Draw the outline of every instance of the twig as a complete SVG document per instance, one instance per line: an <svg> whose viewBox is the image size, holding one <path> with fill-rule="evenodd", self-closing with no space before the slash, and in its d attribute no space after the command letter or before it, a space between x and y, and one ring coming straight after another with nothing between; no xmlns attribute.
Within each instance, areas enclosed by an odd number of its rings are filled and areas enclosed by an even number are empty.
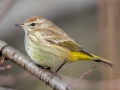
<svg viewBox="0 0 120 90"><path fill-rule="evenodd" d="M0 67L4 62L4 57L2 55L2 59L0 61Z"/></svg>
<svg viewBox="0 0 120 90"><path fill-rule="evenodd" d="M80 82L80 79L81 81L83 77L84 77L95 69L97 65L94 66L90 69L88 70L80 76L81 77L68 85L68 86L72 86L74 84L78 82Z"/></svg>
<svg viewBox="0 0 120 90"><path fill-rule="evenodd" d="M5 60L5 57L3 55L2 58L0 61L0 71L11 69L12 66L11 65L3 66L2 66Z"/></svg>
<svg viewBox="0 0 120 90"><path fill-rule="evenodd" d="M30 59L31 58L29 58L15 49L9 46L7 46L5 45L7 45L4 41L0 40L0 50L1 52L4 57L7 58L13 62L26 70L33 75L37 77L41 80L45 82L46 84L47 82L49 86L55 90L72 90L68 85L59 78L59 76L54 76L52 79L48 76L50 76L54 73L52 71L46 70L42 68L37 67ZM5 48L1 51L1 50L4 46L6 46Z"/></svg>
<svg viewBox="0 0 120 90"><path fill-rule="evenodd" d="M11 69L12 66L11 65L7 65L7 66L0 67L0 71Z"/></svg>

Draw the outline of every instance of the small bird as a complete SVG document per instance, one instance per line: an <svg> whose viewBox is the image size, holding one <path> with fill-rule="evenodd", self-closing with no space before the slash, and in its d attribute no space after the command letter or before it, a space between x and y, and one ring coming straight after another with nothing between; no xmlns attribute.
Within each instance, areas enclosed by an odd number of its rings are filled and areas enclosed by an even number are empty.
<svg viewBox="0 0 120 90"><path fill-rule="evenodd" d="M42 17L34 16L28 19L22 24L17 24L15 25L21 27L24 29L25 33L25 38L24 42L26 51L29 56L34 62L36 65L41 66L45 68L52 68L59 65L59 68L54 72L57 73L64 64L68 62L72 62L79 61L83 60L94 61L113 67L115 64L112 62L100 57L87 52L77 43L72 39L62 30L53 23L50 21Z"/></svg>

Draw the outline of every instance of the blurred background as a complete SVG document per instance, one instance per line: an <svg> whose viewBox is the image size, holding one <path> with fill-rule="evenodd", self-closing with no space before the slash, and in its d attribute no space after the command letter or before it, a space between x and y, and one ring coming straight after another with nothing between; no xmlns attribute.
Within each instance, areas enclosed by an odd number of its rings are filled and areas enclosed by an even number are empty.
<svg viewBox="0 0 120 90"><path fill-rule="evenodd" d="M63 80L68 83L70 83L75 80L79 78L82 74L93 66L97 64L97 68L90 73L79 82L73 85L74 90L120 90L120 70L119 72L120 64L119 57L120 49L120 41L119 43L120 34L119 36L120 30L119 32L120 26L120 9L119 11L120 5L120 0L0 0L0 39L3 40L13 47L17 49L26 55L27 55L24 48L24 34L25 36L23 29L15 26L15 24L19 24L23 23L26 19L32 16L41 16L50 20L53 22L63 30L72 38L82 46L83 46L86 51L90 52L105 58L112 61L118 65L113 68L110 68L100 64L94 62L84 61L67 64L60 70L58 74L62 76ZM16 65L10 61L5 61L4 65L11 64L12 66L13 67L9 70L5 71L0 71L0 90L5 90L2 88L11 88L17 90L53 90L48 86L46 86L46 84L34 76L33 76L23 69Z"/></svg>

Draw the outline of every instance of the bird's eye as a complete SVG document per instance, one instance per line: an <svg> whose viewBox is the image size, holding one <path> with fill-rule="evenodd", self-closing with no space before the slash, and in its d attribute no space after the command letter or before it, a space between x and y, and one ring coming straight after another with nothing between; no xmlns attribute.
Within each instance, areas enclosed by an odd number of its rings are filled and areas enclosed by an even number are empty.
<svg viewBox="0 0 120 90"><path fill-rule="evenodd" d="M31 26L35 26L35 23L32 23Z"/></svg>

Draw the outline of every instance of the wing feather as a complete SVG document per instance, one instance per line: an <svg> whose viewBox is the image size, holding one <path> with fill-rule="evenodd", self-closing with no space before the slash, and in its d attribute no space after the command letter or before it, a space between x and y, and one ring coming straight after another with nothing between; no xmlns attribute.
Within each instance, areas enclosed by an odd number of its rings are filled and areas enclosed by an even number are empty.
<svg viewBox="0 0 120 90"><path fill-rule="evenodd" d="M66 34L63 32L62 33L60 32L55 31L51 30L43 30L43 29L39 32L43 35L42 36L44 39L45 40L49 43L58 45L68 49L72 51L82 51L83 50L81 46L78 44Z"/></svg>

